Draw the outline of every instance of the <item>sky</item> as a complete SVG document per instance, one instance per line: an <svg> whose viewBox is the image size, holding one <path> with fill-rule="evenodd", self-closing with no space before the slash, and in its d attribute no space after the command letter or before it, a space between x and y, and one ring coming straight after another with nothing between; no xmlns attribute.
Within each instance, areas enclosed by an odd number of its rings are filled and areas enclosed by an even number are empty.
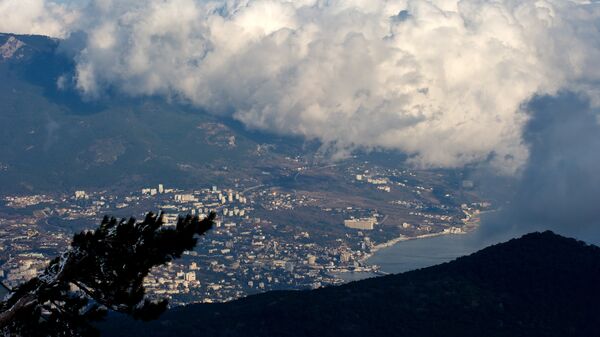
<svg viewBox="0 0 600 337"><path fill-rule="evenodd" d="M514 204L528 206L522 209L510 208L511 216L522 220L551 205L568 217L582 214L593 223L600 216L593 201L600 189L595 173L600 171L599 111L600 99L600 1L533 0L403 0L399 1L349 0L150 0L146 1L126 0L53 1L49 0L0 0L0 31L60 37L76 58L76 72L73 78L61 78L59 84L70 83L87 99L102 97L109 88L131 96L161 95L170 99L180 99L218 115L234 118L252 129L319 140L332 158L343 158L355 150L390 149L409 154L409 163L420 168L454 168L480 166L499 174L523 179ZM525 202L538 194L548 196L538 205Z"/></svg>
<svg viewBox="0 0 600 337"><path fill-rule="evenodd" d="M524 231L541 230L550 228L562 234L585 239L596 244L600 244L600 125L599 121L600 109L592 107L588 97L572 92L562 92L553 96L539 96L530 101L527 108L531 117L524 129L524 140L528 147L530 154L510 204L497 214L493 221L502 224L510 224L515 231Z"/></svg>
<svg viewBox="0 0 600 337"><path fill-rule="evenodd" d="M36 0L0 0L0 31L42 34L68 39L77 36L77 73L72 81L85 97L98 97L109 87L134 96L157 95L180 98L214 113L233 117L250 128L320 140L333 156L344 157L356 149L394 149L409 154L411 163L420 167L459 167L475 164L490 165L503 174L514 174L522 171L530 154L523 138L524 127L529 117L522 107L536 95L553 95L562 90L580 91L597 103L600 69L594 65L600 57L600 41L598 37L600 4L563 1L464 0L460 1L326 1L240 0L218 1L179 0L124 1L94 0L83 2Z"/></svg>

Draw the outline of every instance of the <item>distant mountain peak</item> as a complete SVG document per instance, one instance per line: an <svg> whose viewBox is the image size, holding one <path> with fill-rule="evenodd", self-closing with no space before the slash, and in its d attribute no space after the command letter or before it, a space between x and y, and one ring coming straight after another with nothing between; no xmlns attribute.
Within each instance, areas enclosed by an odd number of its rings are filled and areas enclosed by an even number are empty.
<svg viewBox="0 0 600 337"><path fill-rule="evenodd" d="M15 58L19 59L24 55L17 52L23 47L27 45L20 40L13 36L10 36L6 42L0 47L0 55L3 60Z"/></svg>

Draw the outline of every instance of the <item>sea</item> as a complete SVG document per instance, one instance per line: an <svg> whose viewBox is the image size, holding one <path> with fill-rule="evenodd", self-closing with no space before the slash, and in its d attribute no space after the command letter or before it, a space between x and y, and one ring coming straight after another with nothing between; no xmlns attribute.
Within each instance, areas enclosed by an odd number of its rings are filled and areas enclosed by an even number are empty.
<svg viewBox="0 0 600 337"><path fill-rule="evenodd" d="M394 274L423 268L451 261L461 256L468 255L491 245L507 241L513 238L519 237L529 232L546 230L548 228L533 228L529 226L508 226L497 216L493 212L481 215L481 225L475 229L465 234L450 234L398 242L394 245L379 250L366 260L367 264L380 266L381 273L352 272L336 274L340 278L348 282L379 276L383 274ZM600 230L592 227L584 228L571 227L552 229L557 233L569 237L573 237L591 244L600 245Z"/></svg>

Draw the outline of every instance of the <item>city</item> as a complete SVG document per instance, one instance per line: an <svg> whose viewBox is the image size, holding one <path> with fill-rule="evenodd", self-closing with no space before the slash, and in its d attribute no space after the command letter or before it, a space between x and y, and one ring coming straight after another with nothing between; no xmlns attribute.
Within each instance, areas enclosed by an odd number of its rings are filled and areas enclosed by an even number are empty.
<svg viewBox="0 0 600 337"><path fill-rule="evenodd" d="M160 184L127 193L76 190L72 194L4 196L0 224L0 276L8 287L13 287L37 275L51 258L68 247L72 234L77 231L93 229L105 215L142 218L149 209L161 213L165 226L174 226L178 218L187 214L204 217L211 212L217 212L216 227L202 238L196 250L187 252L183 259L152 270L145 283L150 297L168 297L173 305L195 303L226 302L255 293L285 289L311 289L344 283L344 273L351 272L381 274L377 265L366 264L366 260L379 249L403 240L436 235L465 233L478 226L478 212L492 207L488 202L441 203L432 201L433 185L417 184L419 171L388 169L355 163L334 168L351 188L378 194L382 197L378 204L363 204L358 200L341 198L332 203L325 202L322 190L308 188L302 191L271 185L244 186L239 184L229 187L212 186L193 190L180 189ZM304 174L318 168L303 167ZM399 199L396 192L413 197ZM462 185L472 188L472 182L466 181ZM322 223L313 223L316 214Z"/></svg>

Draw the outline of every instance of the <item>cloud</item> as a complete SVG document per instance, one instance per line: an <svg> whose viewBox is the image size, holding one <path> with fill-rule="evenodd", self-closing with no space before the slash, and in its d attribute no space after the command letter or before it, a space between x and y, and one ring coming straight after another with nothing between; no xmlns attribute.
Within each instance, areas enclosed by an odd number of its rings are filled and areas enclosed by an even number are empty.
<svg viewBox="0 0 600 337"><path fill-rule="evenodd" d="M587 97L571 92L562 92L554 96L539 96L532 99L526 106L531 118L524 127L524 140L530 151L530 156L521 176L518 180L509 204L494 216L490 217L483 227L486 234L491 231L504 232L512 226L512 230L520 233L533 230L550 229L569 235L574 235L600 245L600 209L597 204L600 193L600 136L599 109L593 107Z"/></svg>
<svg viewBox="0 0 600 337"><path fill-rule="evenodd" d="M516 217L522 221L574 226L600 225L600 210L597 203L597 197L600 193L600 140L599 110L591 107L588 99L571 93L563 93L555 97L540 97L533 100L530 105L533 115L526 128L525 139L530 146L531 155L512 209Z"/></svg>
<svg viewBox="0 0 600 337"><path fill-rule="evenodd" d="M76 21L78 15L76 10L70 9L64 4L57 2L38 0L0 0L0 32L5 32L23 34L35 34L46 35L54 37L63 37L67 35L70 25Z"/></svg>
<svg viewBox="0 0 600 337"><path fill-rule="evenodd" d="M557 0L479 0L399 1L239 0L217 1L183 0L118 1L95 0L79 12L80 20L68 29L82 31L88 36L77 57L76 86L88 97L100 96L108 87L132 95L161 95L183 99L215 113L233 117L251 128L318 139L334 152L345 153L354 149L394 149L410 154L411 162L421 167L459 167L469 164L487 163L504 173L513 173L524 167L528 157L528 145L522 138L529 117L522 105L536 95L553 95L563 88L584 93L597 103L600 53L600 4Z"/></svg>

